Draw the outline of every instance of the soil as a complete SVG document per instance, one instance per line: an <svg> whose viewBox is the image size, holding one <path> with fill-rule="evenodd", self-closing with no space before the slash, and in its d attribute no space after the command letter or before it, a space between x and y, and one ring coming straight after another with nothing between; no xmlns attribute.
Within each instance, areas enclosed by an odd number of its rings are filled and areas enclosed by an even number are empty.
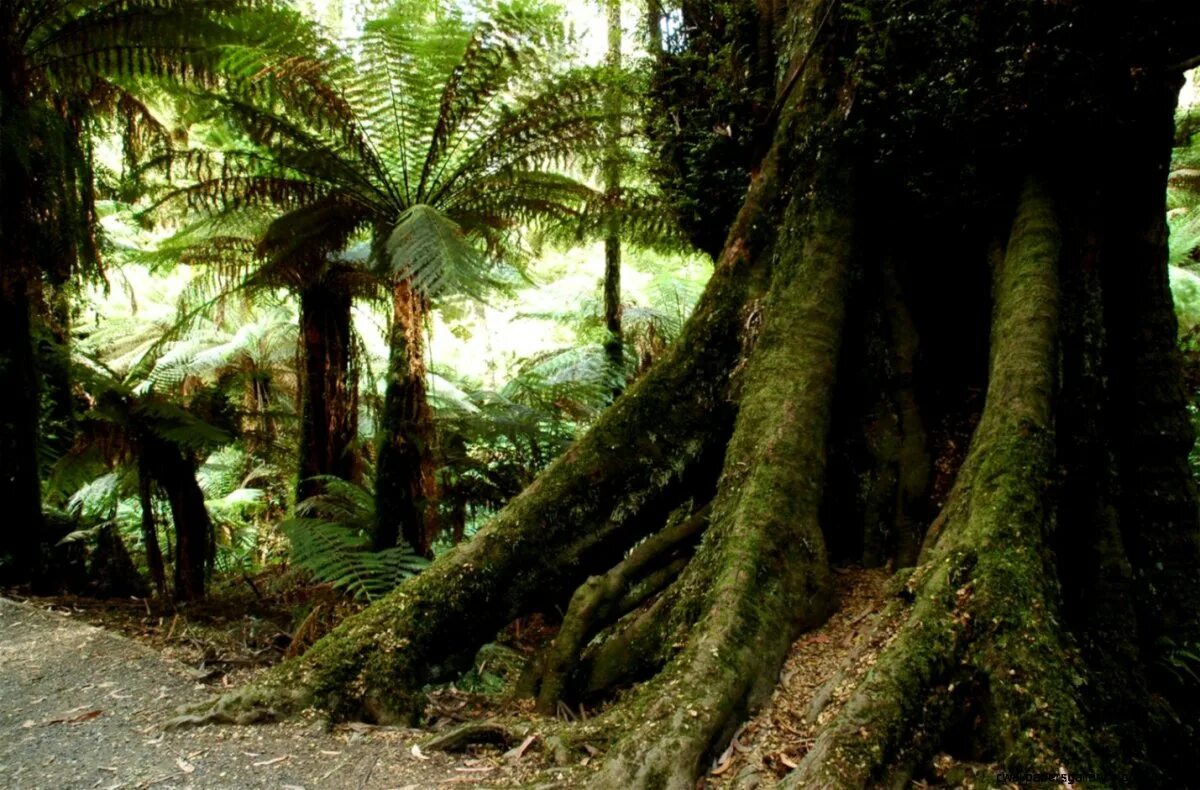
<svg viewBox="0 0 1200 790"><path fill-rule="evenodd" d="M893 574L883 569L849 569L835 569L840 607L823 626L805 634L793 644L772 698L734 737L712 763L705 787L769 787L797 765L812 745L817 727L830 719L873 664L880 650L894 634L899 620L886 614L886 589Z"/></svg>
<svg viewBox="0 0 1200 790"><path fill-rule="evenodd" d="M540 771L531 758L515 761L494 750L455 755L422 752L417 744L429 736L424 731L356 726L330 728L320 721L304 720L247 727L214 727L165 733L161 727L182 705L203 701L225 688L223 683L204 684L207 673L119 635L82 623L70 609L49 610L32 604L0 599L0 786L7 788L164 788L308 788L421 788L460 785L488 787L555 783L554 769Z"/></svg>
<svg viewBox="0 0 1200 790"><path fill-rule="evenodd" d="M504 704L502 695L470 693L451 686L433 692L428 712L432 729L445 731L462 723L494 718L512 728L525 726L534 736L518 756L487 745L454 755L420 749L430 731L353 724L333 726L314 718L245 727L217 726L171 732L162 729L180 706L201 702L241 684L288 653L290 634L306 628L289 622L288 606L241 610L226 603L175 614L153 612L141 600L33 599L21 602L0 598L0 788L278 788L394 788L406 790L459 785L485 788L511 786L572 787L590 772L590 756L568 767L554 766L537 730L537 720L528 704ZM815 728L835 713L898 625L886 615L888 570L838 569L839 608L824 626L802 636L793 646L773 697L736 735L714 760L698 786L715 789L771 786L798 763L811 744ZM526 651L553 632L535 621L505 640ZM304 602L310 612L324 606L331 622L341 614L331 602Z"/></svg>

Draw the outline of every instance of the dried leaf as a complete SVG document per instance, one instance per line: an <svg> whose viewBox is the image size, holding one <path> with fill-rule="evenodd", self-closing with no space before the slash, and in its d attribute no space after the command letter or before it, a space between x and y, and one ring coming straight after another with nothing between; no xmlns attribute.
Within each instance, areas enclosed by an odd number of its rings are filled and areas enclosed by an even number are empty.
<svg viewBox="0 0 1200 790"><path fill-rule="evenodd" d="M67 715L57 718L48 720L45 724L47 725L63 723L79 723L90 720L102 715L102 710L95 709L74 715Z"/></svg>
<svg viewBox="0 0 1200 790"><path fill-rule="evenodd" d="M255 767L264 767L282 762L288 759L290 755L285 755L283 756L263 761L256 762L252 764Z"/></svg>
<svg viewBox="0 0 1200 790"><path fill-rule="evenodd" d="M526 737L519 746L506 752L504 756L510 760L519 761L532 743L537 739L538 735L535 733Z"/></svg>

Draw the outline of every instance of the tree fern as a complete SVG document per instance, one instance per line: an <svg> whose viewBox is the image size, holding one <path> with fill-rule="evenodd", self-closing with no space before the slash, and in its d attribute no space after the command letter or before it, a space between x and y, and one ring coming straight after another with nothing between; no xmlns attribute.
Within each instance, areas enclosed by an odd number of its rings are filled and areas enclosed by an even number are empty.
<svg viewBox="0 0 1200 790"><path fill-rule="evenodd" d="M403 544L380 551L372 551L371 531L375 524L374 495L369 490L337 478L327 478L323 481L325 493L308 499L297 505L297 515L282 522L279 527L289 540L291 561L312 574L315 580L345 591L353 596L371 600L386 593L427 566L428 561Z"/></svg>

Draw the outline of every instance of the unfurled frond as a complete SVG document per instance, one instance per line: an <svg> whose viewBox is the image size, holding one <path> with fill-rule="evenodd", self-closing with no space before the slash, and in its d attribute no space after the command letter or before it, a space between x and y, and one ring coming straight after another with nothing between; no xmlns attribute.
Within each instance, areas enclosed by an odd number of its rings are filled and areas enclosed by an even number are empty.
<svg viewBox="0 0 1200 790"><path fill-rule="evenodd" d="M157 436L180 447L196 450L203 450L227 444L232 438L227 432L206 422L179 405L158 400L149 400L138 405L135 416L142 422Z"/></svg>
<svg viewBox="0 0 1200 790"><path fill-rule="evenodd" d="M624 371L615 371L602 346L588 345L554 350L535 356L522 365L517 375L507 383L501 392L505 397L517 403L537 406L544 409L552 405L579 420L591 419L611 401L614 390L623 386L626 378Z"/></svg>
<svg viewBox="0 0 1200 790"><path fill-rule="evenodd" d="M387 263L393 275L410 281L416 290L429 296L439 296L446 293L464 293L477 297L483 295L480 286L489 283L486 274L487 260L465 235L459 224L432 206L417 204L402 213L387 238L385 250Z"/></svg>
<svg viewBox="0 0 1200 790"><path fill-rule="evenodd" d="M133 482L127 469L119 469L101 475L89 481L73 493L67 503L67 509L71 514L89 519L106 517L133 489Z"/></svg>
<svg viewBox="0 0 1200 790"><path fill-rule="evenodd" d="M335 477L320 477L325 493L297 504L297 516L280 523L280 530L290 539L292 560L296 565L312 573L317 581L344 590L354 596L370 600L387 593L403 581L424 569L429 563L405 544L382 551L372 551L370 531L374 523L374 495L368 490Z"/></svg>
<svg viewBox="0 0 1200 790"><path fill-rule="evenodd" d="M538 222L573 222L595 196L585 185L552 170L584 165L597 156L605 117L599 95L604 76L596 70L554 71L545 55L560 43L563 30L553 5L534 1L479 3L469 15L455 4L403 0L368 25L353 49L338 53L326 46L320 59L303 56L274 57L268 49L238 51L230 60L238 76L223 94L210 97L250 145L247 149L181 156L171 166L191 179L171 197L213 212L273 205L281 211L258 250L271 262L328 256L362 232L375 232L376 261L395 276L406 277L427 297L460 293L477 297L513 278L497 275L498 260L521 258L523 229Z"/></svg>

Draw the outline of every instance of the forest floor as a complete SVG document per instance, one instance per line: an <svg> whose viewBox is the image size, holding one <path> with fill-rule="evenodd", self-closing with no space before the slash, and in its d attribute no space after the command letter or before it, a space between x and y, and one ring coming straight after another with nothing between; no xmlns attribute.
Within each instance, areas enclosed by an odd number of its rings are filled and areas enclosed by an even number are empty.
<svg viewBox="0 0 1200 790"><path fill-rule="evenodd" d="M513 764L495 754L463 755L426 754L412 747L428 735L421 731L349 725L330 730L316 721L297 721L247 727L213 727L164 733L162 727L180 705L202 701L221 689L202 683L207 675L127 638L81 622L70 610L48 610L32 604L0 599L0 788L21 788L273 788L277 790L325 788L421 788L460 785L493 786L553 783L555 774L537 776L532 762Z"/></svg>
<svg viewBox="0 0 1200 790"><path fill-rule="evenodd" d="M553 765L535 733L518 753L485 746L454 755L420 750L429 731L351 724L331 728L316 719L243 727L220 726L171 732L162 731L179 706L202 701L243 683L286 652L289 624L268 612L232 617L195 611L185 618L154 616L141 602L35 598L21 603L0 598L0 786L7 788L306 788L426 788L461 785L485 788L511 786L572 787L588 772L589 757L567 766ZM801 637L793 646L773 697L708 766L705 787L769 787L799 761L811 744L814 729L836 711L894 631L895 624L884 615L888 571L849 569L837 573L840 607L825 625ZM463 721L494 716L512 723L530 718L525 706L504 705L497 695L466 694L452 687L435 693L430 711L436 728L445 729Z"/></svg>

